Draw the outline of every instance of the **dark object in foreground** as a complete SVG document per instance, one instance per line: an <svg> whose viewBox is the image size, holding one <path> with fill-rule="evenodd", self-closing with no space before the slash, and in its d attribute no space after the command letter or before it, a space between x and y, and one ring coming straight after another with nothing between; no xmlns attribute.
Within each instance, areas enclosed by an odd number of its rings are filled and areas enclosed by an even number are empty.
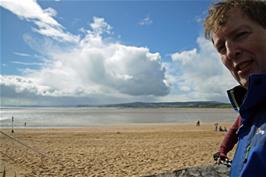
<svg viewBox="0 0 266 177"><path fill-rule="evenodd" d="M215 164L217 165L202 166L187 168L176 170L171 172L167 172L159 174L144 176L141 177L228 177L229 175L230 168L229 168L224 165L219 165Z"/></svg>
<svg viewBox="0 0 266 177"><path fill-rule="evenodd" d="M216 162L217 165L222 164L229 168L230 166L231 168L232 161L233 160L231 160L226 157L222 158L220 157L220 153L218 152L214 154L213 157Z"/></svg>

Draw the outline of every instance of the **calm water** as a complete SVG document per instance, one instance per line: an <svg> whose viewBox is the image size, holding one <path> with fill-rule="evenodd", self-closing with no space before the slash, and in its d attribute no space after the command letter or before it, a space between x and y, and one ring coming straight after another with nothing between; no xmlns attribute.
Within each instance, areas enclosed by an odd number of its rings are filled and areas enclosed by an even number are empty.
<svg viewBox="0 0 266 177"><path fill-rule="evenodd" d="M14 123L15 127L23 127L26 121L27 127L80 127L101 126L114 124L147 123L193 123L199 120L202 122L232 122L235 118L237 114L231 109L193 109L155 108L157 109L143 108L139 109L133 108L1 108L0 127L11 127L11 117L14 116Z"/></svg>

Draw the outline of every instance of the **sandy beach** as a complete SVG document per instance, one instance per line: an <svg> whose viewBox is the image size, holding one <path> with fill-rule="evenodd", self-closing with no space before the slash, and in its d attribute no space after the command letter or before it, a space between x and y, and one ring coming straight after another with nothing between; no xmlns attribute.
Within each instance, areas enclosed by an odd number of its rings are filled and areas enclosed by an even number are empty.
<svg viewBox="0 0 266 177"><path fill-rule="evenodd" d="M1 129L1 131L15 138L18 142L2 134L0 135L1 177L4 170L6 171L6 176L28 176L52 176L61 177L69 176L84 177L88 176L93 177L107 176L112 177L129 177L155 174L187 167L203 165L209 164L213 164L212 154L216 152L225 132L215 132L213 123L203 123L198 128L193 124L135 124L85 128L66 128L46 129L42 128L36 129L15 129L15 133L11 133L11 129ZM230 123L224 123L223 126L230 127Z"/></svg>

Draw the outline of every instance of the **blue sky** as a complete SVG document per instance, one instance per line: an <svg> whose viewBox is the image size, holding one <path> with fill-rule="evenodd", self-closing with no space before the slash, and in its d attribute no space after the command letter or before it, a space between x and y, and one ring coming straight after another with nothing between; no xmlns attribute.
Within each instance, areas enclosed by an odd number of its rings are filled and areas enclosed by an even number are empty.
<svg viewBox="0 0 266 177"><path fill-rule="evenodd" d="M222 65L216 52L211 43L204 38L202 22L212 1L118 1L40 1L28 0L23 1L3 0L0 5L1 21L1 89L2 105L65 105L88 104L103 104L142 101L148 102L169 101L190 101L207 100L228 102L224 91L236 84Z"/></svg>

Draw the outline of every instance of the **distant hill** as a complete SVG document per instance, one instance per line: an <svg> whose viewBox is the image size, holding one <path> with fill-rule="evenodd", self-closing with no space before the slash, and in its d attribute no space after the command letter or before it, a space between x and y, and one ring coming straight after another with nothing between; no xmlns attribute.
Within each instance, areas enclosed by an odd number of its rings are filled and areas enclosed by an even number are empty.
<svg viewBox="0 0 266 177"><path fill-rule="evenodd" d="M4 106L0 105L0 108L17 107L17 108L32 107L105 107L124 108L231 108L231 106L229 103L225 103L213 101L193 101L189 102L134 102L130 103L112 104L90 105L91 104L73 105L20 105L16 106L12 105L6 105Z"/></svg>
<svg viewBox="0 0 266 177"><path fill-rule="evenodd" d="M228 103L224 103L212 101L196 101L192 102L150 102L152 103L146 102L134 102L130 103L114 104L99 105L96 107L111 107L130 108L229 108L232 106ZM94 107L96 106L84 105L78 105L78 107Z"/></svg>

